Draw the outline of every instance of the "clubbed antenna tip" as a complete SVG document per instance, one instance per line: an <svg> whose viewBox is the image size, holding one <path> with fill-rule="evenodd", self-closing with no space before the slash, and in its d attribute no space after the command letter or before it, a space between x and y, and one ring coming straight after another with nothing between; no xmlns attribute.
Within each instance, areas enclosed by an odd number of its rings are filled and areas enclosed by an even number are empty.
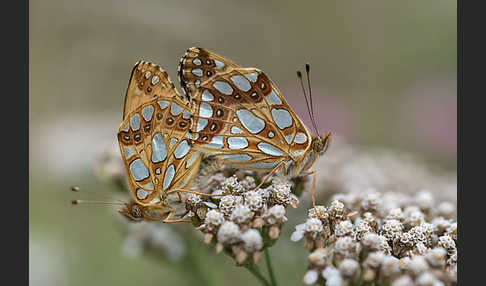
<svg viewBox="0 0 486 286"><path fill-rule="evenodd" d="M81 189L77 186L72 186L71 189L71 191L77 192Z"/></svg>
<svg viewBox="0 0 486 286"><path fill-rule="evenodd" d="M306 65L306 71L307 73L310 72L310 64L308 63L306 63L305 67Z"/></svg>
<svg viewBox="0 0 486 286"><path fill-rule="evenodd" d="M73 200L72 199L71 204L76 205L78 204L78 200Z"/></svg>
<svg viewBox="0 0 486 286"><path fill-rule="evenodd" d="M297 76L300 78L302 78L302 74L299 69L298 71L297 69Z"/></svg>

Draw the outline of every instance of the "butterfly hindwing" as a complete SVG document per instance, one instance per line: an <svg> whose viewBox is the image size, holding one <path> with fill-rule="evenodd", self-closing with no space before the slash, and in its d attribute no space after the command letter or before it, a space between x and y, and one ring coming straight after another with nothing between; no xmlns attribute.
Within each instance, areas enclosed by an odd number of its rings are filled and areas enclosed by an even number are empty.
<svg viewBox="0 0 486 286"><path fill-rule="evenodd" d="M195 148L211 154L216 154L231 164L242 165L248 168L268 170L273 168L280 162L299 157L309 148L311 135L303 123L297 116L265 73L257 69L251 68L243 68L228 60L211 52L198 48L191 48L181 61L180 70L182 85L188 90L194 114L193 124L192 128ZM210 71L209 74L194 72L196 66L192 63L199 58L202 66L203 60L208 60L208 63L219 63L220 69L216 70L210 67L201 71Z"/></svg>
<svg viewBox="0 0 486 286"><path fill-rule="evenodd" d="M181 188L189 184L197 172L202 155L193 149L189 137L189 133L191 121L191 114L188 101L180 98L174 88L165 93L161 93L135 108L132 112L127 114L118 131L118 139L128 178L131 194L134 200L140 204L145 205L158 204L166 193L175 188Z"/></svg>

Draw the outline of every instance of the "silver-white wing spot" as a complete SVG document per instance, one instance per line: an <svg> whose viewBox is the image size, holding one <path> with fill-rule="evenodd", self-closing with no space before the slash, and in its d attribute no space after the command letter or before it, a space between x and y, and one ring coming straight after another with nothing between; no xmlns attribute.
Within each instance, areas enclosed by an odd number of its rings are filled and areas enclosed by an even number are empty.
<svg viewBox="0 0 486 286"><path fill-rule="evenodd" d="M223 146L223 137L221 136L214 136L210 142L208 143L208 147L213 148L222 148Z"/></svg>
<svg viewBox="0 0 486 286"><path fill-rule="evenodd" d="M160 100L159 102L158 100L158 105L159 105L161 109L165 109L169 104L169 102L164 100Z"/></svg>
<svg viewBox="0 0 486 286"><path fill-rule="evenodd" d="M143 162L140 158L138 158L131 162L129 168L130 168L130 172L135 181L141 181L149 177L149 172L147 168Z"/></svg>
<svg viewBox="0 0 486 286"><path fill-rule="evenodd" d="M200 104L199 111L199 116L208 118L212 117L213 111L211 107L208 103L203 102Z"/></svg>
<svg viewBox="0 0 486 286"><path fill-rule="evenodd" d="M202 94L202 100L205 101L212 101L214 100L214 96L211 94L209 90L205 89Z"/></svg>
<svg viewBox="0 0 486 286"><path fill-rule="evenodd" d="M152 85L156 85L159 81L159 77L156 75L154 75L151 80Z"/></svg>
<svg viewBox="0 0 486 286"><path fill-rule="evenodd" d="M257 147L258 149L266 154L274 156L280 156L284 153L281 150L274 146L265 142L261 142L257 144Z"/></svg>
<svg viewBox="0 0 486 286"><path fill-rule="evenodd" d="M181 112L182 114L183 108L177 104L173 102L172 101L171 108L171 114L175 116L178 116Z"/></svg>
<svg viewBox="0 0 486 286"><path fill-rule="evenodd" d="M221 93L227 95L231 95L233 92L233 88L226 82L221 81L217 81L213 83L213 87Z"/></svg>
<svg viewBox="0 0 486 286"><path fill-rule="evenodd" d="M160 133L156 133L153 138L152 141L152 162L156 163L161 162L165 160L167 156L167 150L165 141L164 141L162 136Z"/></svg>
<svg viewBox="0 0 486 286"><path fill-rule="evenodd" d="M292 124L293 120L290 114L287 110L283 109L277 109L273 108L271 113L274 120L278 127L283 130L284 129L290 127Z"/></svg>
<svg viewBox="0 0 486 286"><path fill-rule="evenodd" d="M249 81L244 77L240 75L235 75L229 78L235 84L237 88L245 92L249 91L251 89L251 85Z"/></svg>
<svg viewBox="0 0 486 286"><path fill-rule="evenodd" d="M306 134L302 133L303 132L298 132L295 137L294 142L298 144L305 144L303 143L307 142L307 138Z"/></svg>
<svg viewBox="0 0 486 286"><path fill-rule="evenodd" d="M193 74L200 77L203 75L203 71L200 69L194 69L191 71L192 73Z"/></svg>
<svg viewBox="0 0 486 286"><path fill-rule="evenodd" d="M199 118L197 122L196 132L200 132L202 130L207 126L208 122L208 120L204 118Z"/></svg>
<svg viewBox="0 0 486 286"><path fill-rule="evenodd" d="M257 81L258 73L259 72L252 72L254 73L245 74L245 77L249 79L250 81L255 83Z"/></svg>
<svg viewBox="0 0 486 286"><path fill-rule="evenodd" d="M176 138L171 138L169 144L169 149L173 149L171 148L173 147L176 142L177 144L178 139Z"/></svg>
<svg viewBox="0 0 486 286"><path fill-rule="evenodd" d="M126 147L124 145L123 149L124 149L125 158L127 159L131 157L136 152L134 146L130 146Z"/></svg>
<svg viewBox="0 0 486 286"><path fill-rule="evenodd" d="M143 189L137 189L136 194L137 198L141 200L145 199L149 196L148 195L152 193L152 191L148 191Z"/></svg>
<svg viewBox="0 0 486 286"><path fill-rule="evenodd" d="M273 105L278 105L282 104L282 102L280 98L278 96L273 89L272 89L271 93L266 97L266 100L268 104Z"/></svg>
<svg viewBox="0 0 486 286"><path fill-rule="evenodd" d="M170 185L174 177L175 173L175 168L173 164L171 164L166 170L164 177L163 184L163 190L166 190Z"/></svg>
<svg viewBox="0 0 486 286"><path fill-rule="evenodd" d="M145 107L142 110L142 116L146 122L150 121L153 115L153 106L150 105Z"/></svg>
<svg viewBox="0 0 486 286"><path fill-rule="evenodd" d="M231 134L238 134L243 133L243 129L242 131L239 127L235 126L232 126L231 129Z"/></svg>
<svg viewBox="0 0 486 286"><path fill-rule="evenodd" d="M249 144L247 139L243 137L229 137L227 140L229 148L232 149L242 149L247 148Z"/></svg>
<svg viewBox="0 0 486 286"><path fill-rule="evenodd" d="M238 118L242 124L250 133L255 134L259 133L261 131L265 128L265 121L259 118L249 111L245 109L238 109L236 113Z"/></svg>
<svg viewBox="0 0 486 286"><path fill-rule="evenodd" d="M244 162L249 161L253 158L251 156L245 153L241 153L243 154L236 154L224 155L223 158L230 161L235 162Z"/></svg>
<svg viewBox="0 0 486 286"><path fill-rule="evenodd" d="M190 150L190 146L187 140L183 140L177 147L174 152L174 156L176 159L180 159L187 155L187 154Z"/></svg>
<svg viewBox="0 0 486 286"><path fill-rule="evenodd" d="M224 63L220 62L222 61L215 60L216 68L217 69L222 69L220 68L224 67Z"/></svg>
<svg viewBox="0 0 486 286"><path fill-rule="evenodd" d="M138 113L133 115L132 116L130 119L130 124L133 131L135 131L139 130L140 126L140 117Z"/></svg>

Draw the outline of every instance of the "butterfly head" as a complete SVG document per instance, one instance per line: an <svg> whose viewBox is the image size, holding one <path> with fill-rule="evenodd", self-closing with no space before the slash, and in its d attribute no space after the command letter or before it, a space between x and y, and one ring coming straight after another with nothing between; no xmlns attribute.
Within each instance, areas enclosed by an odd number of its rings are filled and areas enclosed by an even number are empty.
<svg viewBox="0 0 486 286"><path fill-rule="evenodd" d="M143 209L144 207L140 205L133 201L130 202L125 204L123 208L119 210L119 213L123 215L130 220L135 222L144 220L144 213Z"/></svg>
<svg viewBox="0 0 486 286"><path fill-rule="evenodd" d="M131 221L135 222L144 221L142 220L151 221L159 221L165 219L172 209L171 207L163 205L156 205L144 206L139 204L134 201L128 202L130 203L125 203L123 208L119 210L119 213L123 215Z"/></svg>
<svg viewBox="0 0 486 286"><path fill-rule="evenodd" d="M312 150L320 156L322 156L327 150L329 146L331 139L331 134L332 133L328 132L324 135L318 134L317 136L313 137L311 145L312 146Z"/></svg>

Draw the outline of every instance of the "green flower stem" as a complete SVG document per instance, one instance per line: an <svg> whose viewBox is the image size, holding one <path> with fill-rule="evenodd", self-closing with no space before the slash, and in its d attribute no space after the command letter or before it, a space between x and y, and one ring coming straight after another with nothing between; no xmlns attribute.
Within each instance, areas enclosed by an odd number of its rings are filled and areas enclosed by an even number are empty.
<svg viewBox="0 0 486 286"><path fill-rule="evenodd" d="M257 265L252 262L250 263L246 263L242 265L244 267L250 271L263 285L268 286L272 286L262 274L261 274L259 269Z"/></svg>
<svg viewBox="0 0 486 286"><path fill-rule="evenodd" d="M271 258L269 253L268 248L265 248L264 253L267 266L268 274L269 272L270 279L272 286L277 286L277 284L275 276L271 262Z"/></svg>

